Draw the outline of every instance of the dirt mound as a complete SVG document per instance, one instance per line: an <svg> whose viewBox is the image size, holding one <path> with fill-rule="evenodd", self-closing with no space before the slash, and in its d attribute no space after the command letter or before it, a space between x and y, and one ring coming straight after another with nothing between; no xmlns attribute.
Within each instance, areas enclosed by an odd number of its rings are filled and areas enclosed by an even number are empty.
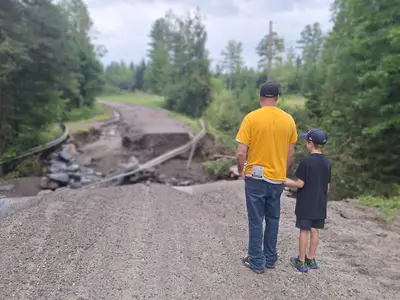
<svg viewBox="0 0 400 300"><path fill-rule="evenodd" d="M87 144L93 143L93 142L97 141L101 137L102 131L101 129L93 127L92 126L89 130L79 131L71 135L71 142L74 143L77 148L80 148Z"/></svg>

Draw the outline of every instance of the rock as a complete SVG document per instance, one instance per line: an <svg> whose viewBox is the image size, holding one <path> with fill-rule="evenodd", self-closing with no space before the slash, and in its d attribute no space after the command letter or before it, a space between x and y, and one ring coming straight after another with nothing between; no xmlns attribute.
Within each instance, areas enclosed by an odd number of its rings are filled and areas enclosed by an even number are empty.
<svg viewBox="0 0 400 300"><path fill-rule="evenodd" d="M192 184L193 183L189 180L181 182L180 181L179 186L188 186Z"/></svg>
<svg viewBox="0 0 400 300"><path fill-rule="evenodd" d="M0 218L2 218L6 216L8 211L9 205L9 203L7 199L2 199L4 200L0 200Z"/></svg>
<svg viewBox="0 0 400 300"><path fill-rule="evenodd" d="M69 180L69 175L67 173L63 172L58 172L60 173L55 173L49 174L47 175L49 179L50 179L57 182L64 184L68 184Z"/></svg>
<svg viewBox="0 0 400 300"><path fill-rule="evenodd" d="M380 232L376 234L378 237L387 237L387 234L383 232Z"/></svg>
<svg viewBox="0 0 400 300"><path fill-rule="evenodd" d="M128 162L129 163L124 164L120 164L120 168L121 167L127 171L131 171L136 170L139 166L139 162L136 157L132 156L131 156Z"/></svg>
<svg viewBox="0 0 400 300"><path fill-rule="evenodd" d="M77 154L76 146L72 143L68 143L70 144L65 145L63 150L65 149L70 156L73 156Z"/></svg>
<svg viewBox="0 0 400 300"><path fill-rule="evenodd" d="M76 182L82 181L81 180L81 175L76 173L72 174L69 174L70 179Z"/></svg>
<svg viewBox="0 0 400 300"><path fill-rule="evenodd" d="M87 175L94 175L95 173L95 171L93 169L89 168L85 169L83 172Z"/></svg>
<svg viewBox="0 0 400 300"><path fill-rule="evenodd" d="M169 181L171 185L174 185L172 186L177 185L178 182L176 178L174 177L172 177Z"/></svg>
<svg viewBox="0 0 400 300"><path fill-rule="evenodd" d="M47 169L48 173L58 173L64 171L65 169L58 167L60 166L55 165L51 165L48 169L48 171Z"/></svg>
<svg viewBox="0 0 400 300"><path fill-rule="evenodd" d="M58 189L60 186L61 185L57 182L53 180L49 180L48 184L47 185L47 189L54 190Z"/></svg>
<svg viewBox="0 0 400 300"><path fill-rule="evenodd" d="M68 163L74 161L73 155L77 153L75 145L71 144L70 144L63 146L63 147L61 151L58 155L59 158L64 161Z"/></svg>
<svg viewBox="0 0 400 300"><path fill-rule="evenodd" d="M0 184L0 191L4 192L11 191L14 187L16 185L12 184L4 184L6 185Z"/></svg>
<svg viewBox="0 0 400 300"><path fill-rule="evenodd" d="M136 173L130 176L129 177L129 182L131 183L135 183L139 181L142 177L139 173Z"/></svg>
<svg viewBox="0 0 400 300"><path fill-rule="evenodd" d="M160 174L157 178L157 182L163 184L165 184L166 183L168 178L167 177L165 174Z"/></svg>
<svg viewBox="0 0 400 300"><path fill-rule="evenodd" d="M47 189L48 184L49 182L49 178L45 176L41 178L40 183L41 184L39 184L42 189Z"/></svg>
<svg viewBox="0 0 400 300"><path fill-rule="evenodd" d="M82 176L81 181L80 181L83 187L84 186L89 185L99 180L98 179L98 178L91 176Z"/></svg>
<svg viewBox="0 0 400 300"><path fill-rule="evenodd" d="M72 189L78 189L82 187L82 182L78 181L72 181L69 183L69 187Z"/></svg>
<svg viewBox="0 0 400 300"><path fill-rule="evenodd" d="M232 166L231 168L230 166L229 173L229 177L233 179L238 178L239 176L239 174L237 166Z"/></svg>
<svg viewBox="0 0 400 300"><path fill-rule="evenodd" d="M68 162L72 162L73 159L72 156L71 156L65 151L63 151L59 153L58 156L60 159L64 161L70 163Z"/></svg>
<svg viewBox="0 0 400 300"><path fill-rule="evenodd" d="M69 166L68 166L66 170L66 171L71 172L75 172L79 171L80 167L78 164L73 164Z"/></svg>
<svg viewBox="0 0 400 300"><path fill-rule="evenodd" d="M346 213L342 212L340 212L340 215L342 218L349 219L349 217Z"/></svg>
<svg viewBox="0 0 400 300"><path fill-rule="evenodd" d="M96 172L95 175L99 177L105 177L103 176L105 175L100 172Z"/></svg>

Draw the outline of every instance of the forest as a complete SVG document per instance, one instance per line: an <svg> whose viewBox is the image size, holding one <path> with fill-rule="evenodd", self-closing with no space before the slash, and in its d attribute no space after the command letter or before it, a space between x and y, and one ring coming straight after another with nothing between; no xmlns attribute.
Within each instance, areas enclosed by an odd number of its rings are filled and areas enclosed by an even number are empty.
<svg viewBox="0 0 400 300"><path fill-rule="evenodd" d="M260 59L257 67L247 66L243 56L244 45L239 41L231 40L227 41L218 61L212 62L207 47L207 33L203 15L199 9L180 16L169 10L164 17L155 20L149 33L148 55L144 58L132 58L132 62L113 62L105 67L99 62L105 48L96 46L89 33L92 25L86 6L79 0L64 0L57 4L44 0L31 1L3 0L0 5L1 30L0 35L0 107L0 157L10 155L40 142L40 133L56 122L68 118L68 110L92 106L99 95L142 92L163 96L163 108L193 118L203 117L217 130L231 137L232 141L244 115L258 107L258 89L266 79L266 62L272 58L271 80L280 83L282 95L278 105L293 116L300 132L316 127L324 128L329 137L325 152L333 164L332 199L340 199L369 194L399 201L400 185L400 11L391 0L366 1L354 0L335 0L332 8L333 28L328 32L323 32L319 23L312 23L302 29L295 47L287 47L279 32L259 37L260 41L255 51ZM306 153L304 147L300 142L296 150L297 158ZM268 51L268 39L272 38L272 52Z"/></svg>

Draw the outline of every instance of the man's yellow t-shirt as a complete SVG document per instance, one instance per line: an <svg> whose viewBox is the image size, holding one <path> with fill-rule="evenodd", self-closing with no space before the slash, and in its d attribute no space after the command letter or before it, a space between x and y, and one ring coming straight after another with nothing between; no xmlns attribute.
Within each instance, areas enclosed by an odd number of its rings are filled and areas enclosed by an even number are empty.
<svg viewBox="0 0 400 300"><path fill-rule="evenodd" d="M265 106L246 115L243 120L235 140L249 147L248 152L247 164L245 170L245 174L253 174L253 166L257 166L257 169L264 168L264 178L274 181L286 181L287 162L289 145L296 143L298 137L295 123L291 115L274 106Z"/></svg>

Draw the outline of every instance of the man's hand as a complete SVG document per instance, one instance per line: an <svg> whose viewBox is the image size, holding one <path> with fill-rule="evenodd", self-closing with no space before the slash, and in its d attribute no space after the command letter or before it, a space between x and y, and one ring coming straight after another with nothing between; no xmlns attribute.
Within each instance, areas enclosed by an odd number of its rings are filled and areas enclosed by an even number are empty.
<svg viewBox="0 0 400 300"><path fill-rule="evenodd" d="M239 175L242 178L244 178L244 166L245 164L248 147L245 145L241 143L239 143L236 155L237 164Z"/></svg>
<svg viewBox="0 0 400 300"><path fill-rule="evenodd" d="M239 179L245 179L245 175L244 170L239 174Z"/></svg>

